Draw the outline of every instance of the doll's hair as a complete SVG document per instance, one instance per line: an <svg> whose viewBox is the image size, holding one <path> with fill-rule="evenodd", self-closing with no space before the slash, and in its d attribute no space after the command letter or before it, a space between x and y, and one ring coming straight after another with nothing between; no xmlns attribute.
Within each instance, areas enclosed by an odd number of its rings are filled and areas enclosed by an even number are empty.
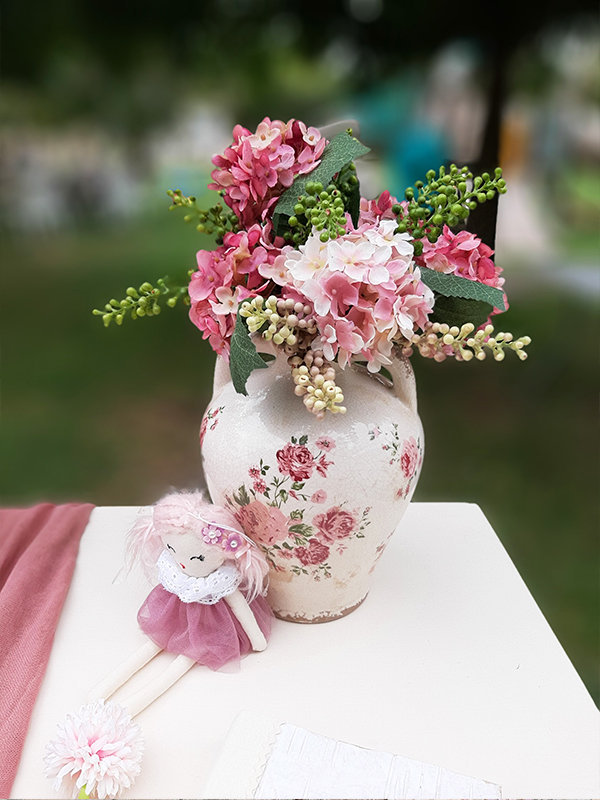
<svg viewBox="0 0 600 800"><path fill-rule="evenodd" d="M211 504L201 491L169 493L152 506L141 509L134 523L128 532L126 542L126 566L129 571L135 563L139 562L148 578L152 580L156 574L156 562L164 547L160 534L167 532L193 533L207 545L221 551L225 558L234 562L242 576L241 588L250 603L257 595L266 593L266 576L268 572L268 565L258 546L244 534L234 515L225 508Z"/></svg>

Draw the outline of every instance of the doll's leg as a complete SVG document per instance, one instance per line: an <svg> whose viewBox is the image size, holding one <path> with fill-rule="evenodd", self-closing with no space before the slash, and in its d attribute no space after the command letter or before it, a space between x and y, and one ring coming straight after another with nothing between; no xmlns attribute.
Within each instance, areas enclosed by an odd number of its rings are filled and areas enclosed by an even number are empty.
<svg viewBox="0 0 600 800"><path fill-rule="evenodd" d="M107 699L131 677L160 652L162 648L149 639L126 660L119 665L116 669L94 687L89 694L89 699L93 700L101 698Z"/></svg>
<svg viewBox="0 0 600 800"><path fill-rule="evenodd" d="M163 672L145 686L135 692L119 702L127 708L132 717L136 716L165 692L190 669L197 663L194 660L184 655L178 655Z"/></svg>

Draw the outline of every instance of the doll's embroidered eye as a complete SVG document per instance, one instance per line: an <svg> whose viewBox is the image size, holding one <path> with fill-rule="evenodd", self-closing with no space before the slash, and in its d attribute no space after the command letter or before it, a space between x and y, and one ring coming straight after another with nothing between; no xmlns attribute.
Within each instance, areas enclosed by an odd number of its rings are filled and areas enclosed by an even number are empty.
<svg viewBox="0 0 600 800"><path fill-rule="evenodd" d="M203 555L199 555L195 556L191 556L190 560L197 559L201 561L203 561L205 560L205 556Z"/></svg>

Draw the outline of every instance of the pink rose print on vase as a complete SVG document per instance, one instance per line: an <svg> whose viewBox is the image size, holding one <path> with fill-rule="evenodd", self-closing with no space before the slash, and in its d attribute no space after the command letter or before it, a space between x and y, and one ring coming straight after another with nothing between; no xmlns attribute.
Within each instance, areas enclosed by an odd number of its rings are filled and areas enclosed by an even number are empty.
<svg viewBox="0 0 600 800"><path fill-rule="evenodd" d="M324 454L322 454L316 463L316 467L319 474L326 478L327 474L327 468L333 464L333 461L327 461Z"/></svg>
<svg viewBox="0 0 600 800"><path fill-rule="evenodd" d="M330 548L315 539L311 539L308 544L308 547L296 547L293 553L304 566L321 564L329 557Z"/></svg>
<svg viewBox="0 0 600 800"><path fill-rule="evenodd" d="M208 424L208 417L205 415L202 419L201 423L200 434L200 444L202 448L204 441Z"/></svg>
<svg viewBox="0 0 600 800"><path fill-rule="evenodd" d="M414 475L416 471L419 459L419 453L416 441L414 437L411 437L404 442L401 453L400 460L403 473L406 478L411 479Z"/></svg>
<svg viewBox="0 0 600 800"><path fill-rule="evenodd" d="M311 476L313 472L315 464L315 460L309 449L303 445L287 443L285 447L277 451L276 455L280 472L285 475L289 475L294 482L300 482L308 480Z"/></svg>
<svg viewBox="0 0 600 800"><path fill-rule="evenodd" d="M327 498L327 493L323 490L318 490L312 494L311 499L310 497L311 502L316 504L320 504L325 502Z"/></svg>
<svg viewBox="0 0 600 800"><path fill-rule="evenodd" d="M333 450L336 446L334 440L327 437L323 436L317 439L315 443L317 447L321 450L325 451L329 451Z"/></svg>
<svg viewBox="0 0 600 800"><path fill-rule="evenodd" d="M257 543L269 546L285 539L288 535L288 519L276 506L268 506L257 500L240 507L236 513L236 517L247 535Z"/></svg>
<svg viewBox="0 0 600 800"><path fill-rule="evenodd" d="M200 435L200 444L202 448L209 424L212 423L210 426L210 430L214 430L217 425L219 412L223 412L224 406L223 406L207 410L201 422Z"/></svg>
<svg viewBox="0 0 600 800"><path fill-rule="evenodd" d="M313 523L318 529L321 538L329 542L350 536L355 530L357 526L357 521L354 515L338 506L331 508L326 512L315 517Z"/></svg>

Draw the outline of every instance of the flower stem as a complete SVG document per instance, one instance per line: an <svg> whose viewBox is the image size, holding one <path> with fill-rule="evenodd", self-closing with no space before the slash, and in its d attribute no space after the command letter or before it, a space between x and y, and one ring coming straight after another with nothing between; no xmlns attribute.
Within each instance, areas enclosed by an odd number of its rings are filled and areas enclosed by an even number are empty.
<svg viewBox="0 0 600 800"><path fill-rule="evenodd" d="M86 792L86 785L84 784L80 791L78 795L78 800L89 800L89 796Z"/></svg>

